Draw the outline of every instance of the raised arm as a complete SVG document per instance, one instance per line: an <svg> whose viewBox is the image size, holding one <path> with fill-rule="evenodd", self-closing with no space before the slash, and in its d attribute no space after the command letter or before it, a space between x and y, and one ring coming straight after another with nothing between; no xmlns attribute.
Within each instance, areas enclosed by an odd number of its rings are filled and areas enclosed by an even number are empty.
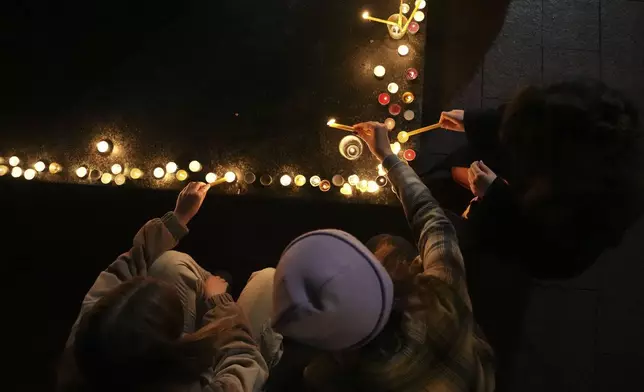
<svg viewBox="0 0 644 392"><path fill-rule="evenodd" d="M138 276L147 276L148 268L162 253L175 247L180 239L188 233L187 224L200 208L209 186L202 183L190 183L180 194L174 211L166 213L162 218L158 218L148 221L138 232L134 238L132 248L118 257L106 270L102 271L84 298L81 307L80 313L73 327L67 345L71 345L79 321L83 314L89 310L101 297L120 284Z"/></svg>
<svg viewBox="0 0 644 392"><path fill-rule="evenodd" d="M434 276L450 284L464 282L464 267L462 255L459 249L455 229L428 189L413 170L397 158L391 151L386 128L382 124L374 123L368 123L355 125L361 137L366 140L375 156L383 162L383 166L388 172L389 179L397 192L413 232L414 238L417 242L424 269L424 274Z"/></svg>

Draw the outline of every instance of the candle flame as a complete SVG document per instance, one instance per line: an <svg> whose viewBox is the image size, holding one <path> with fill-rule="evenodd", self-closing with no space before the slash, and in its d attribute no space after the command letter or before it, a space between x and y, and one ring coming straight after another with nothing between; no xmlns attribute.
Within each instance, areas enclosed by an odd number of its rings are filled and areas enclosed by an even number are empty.
<svg viewBox="0 0 644 392"><path fill-rule="evenodd" d="M332 118L328 120L327 125L330 126L336 123L336 120L333 118Z"/></svg>
<svg viewBox="0 0 644 392"><path fill-rule="evenodd" d="M364 11L362 15L363 19L368 19L370 15L368 11Z"/></svg>

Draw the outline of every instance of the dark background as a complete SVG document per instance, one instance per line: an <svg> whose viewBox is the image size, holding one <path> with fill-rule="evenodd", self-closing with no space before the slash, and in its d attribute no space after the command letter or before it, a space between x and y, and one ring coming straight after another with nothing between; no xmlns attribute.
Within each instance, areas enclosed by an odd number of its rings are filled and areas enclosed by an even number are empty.
<svg viewBox="0 0 644 392"><path fill-rule="evenodd" d="M0 121L3 136L2 155L17 155L31 163L43 157L61 161L67 170L66 181L87 182L73 178L73 168L84 163L106 172L112 163L148 169L172 160L184 168L194 158L204 163L204 172L190 176L201 181L208 170L269 172L277 179L282 173L311 175L318 174L329 179L336 173L376 177L376 161L367 153L357 162L349 162L338 153L338 141L348 133L326 127L329 116L345 124L388 118L387 108L377 104L377 94L386 92L388 82L397 82L401 90L392 97L392 103L401 103L402 92L411 91L419 98L404 108L414 110L418 116L411 122L398 115L398 130L418 128L421 119L424 32L393 41L382 24L363 21L360 15L364 8L385 19L399 6L383 0L366 4L356 0L340 2L287 0L231 2L193 1L105 1L89 2L74 1L22 3L7 12L6 58L1 79L4 90ZM121 151L106 159L99 157L92 147L104 136L114 141ZM419 79L407 83L403 72L411 66L421 70ZM382 81L375 78L372 69L380 63L388 70ZM408 44L411 53L404 58L397 54L398 44ZM158 188L156 180L145 184Z"/></svg>
<svg viewBox="0 0 644 392"><path fill-rule="evenodd" d="M206 16L241 5L199 2L33 1L4 2L0 7L0 154L63 159L94 159L92 141L106 132L121 138L136 165L153 165L172 158L185 167L195 157L213 168L222 161L278 173L283 165L324 167L331 172L349 167L337 153L337 139L323 124L331 114L344 122L378 109L374 94L387 83L376 84L370 73L362 77L359 58L388 50L384 27L359 20L360 10L367 7L375 16L387 16L385 1L372 5L349 2L267 2L251 13L265 22L284 20L278 9L289 7L307 17L293 23L327 37L324 57L306 58L318 41L314 34L291 34L287 73L278 68L272 72L299 85L294 93L311 105L298 105L298 111L288 111L289 95L270 88L273 79L262 79L243 57L256 49L235 55L217 49L239 45L237 31L216 38L218 27ZM440 109L492 107L508 98L526 83L543 84L575 76L595 77L627 92L644 109L644 2L624 0L513 0L493 1L429 1L421 32L426 34L423 59L413 59L424 79L415 88L422 92L423 124L434 122ZM144 222L173 208L179 184L171 184L173 190L79 185L0 178L0 259L3 269L1 290L3 373L2 391L49 390L55 364L84 295L101 269L130 246L133 235ZM500 362L499 391L594 391L638 389L644 364L644 316L642 225L640 221L618 249L607 250L587 273L569 282L535 282L478 254L467 254L468 277L476 316L495 345ZM240 196L219 194L235 191L231 188L212 192L179 249L190 253L208 269L230 269L237 293L252 270L274 265L287 242L304 231L325 227L343 228L363 240L381 232L409 235L400 208L347 202L330 194L304 192L300 194L274 187ZM437 131L419 139L417 170L424 173L465 140L452 133ZM301 153L271 139L282 128L256 129L251 120L272 118L294 126L287 134L307 146ZM276 97L278 115L262 110L272 104L254 88L241 101L227 99L244 95L236 88L216 88L220 84L234 87L259 83ZM288 51L264 24L257 49L279 54ZM215 130L218 120L251 137L249 142ZM211 67L251 71L245 78L211 72ZM305 86L328 92L329 102L308 95ZM256 139L288 154L266 153ZM217 136L229 140L230 146L209 141ZM230 112L241 116L220 118L210 114ZM299 134L302 119L313 127ZM300 71L289 66L299 62L306 65ZM194 135L185 123L203 131ZM314 68L326 76L306 74ZM212 57L200 62L198 52ZM238 18L242 26L253 18ZM363 156L359 164L372 165ZM370 197L352 200L380 201ZM322 16L334 18L323 24ZM233 106L249 108L251 114Z"/></svg>

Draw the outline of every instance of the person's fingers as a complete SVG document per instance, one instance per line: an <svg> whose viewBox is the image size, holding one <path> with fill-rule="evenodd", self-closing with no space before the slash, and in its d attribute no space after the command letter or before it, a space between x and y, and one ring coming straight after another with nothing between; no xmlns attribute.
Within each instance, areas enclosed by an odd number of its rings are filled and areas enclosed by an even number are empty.
<svg viewBox="0 0 644 392"><path fill-rule="evenodd" d="M441 124L441 127L446 128L453 126L454 122L452 118L450 117L449 117L448 113L444 112L442 112L439 120L439 124Z"/></svg>
<svg viewBox="0 0 644 392"><path fill-rule="evenodd" d="M478 165L483 172L487 174L492 174L493 172L482 160L480 161L478 161Z"/></svg>
<svg viewBox="0 0 644 392"><path fill-rule="evenodd" d="M199 188L200 193L204 194L205 195L207 193L211 186L210 184L202 183L202 185L200 189Z"/></svg>
<svg viewBox="0 0 644 392"><path fill-rule="evenodd" d="M187 192L191 192L197 189L197 183L195 182L190 182L186 187Z"/></svg>
<svg viewBox="0 0 644 392"><path fill-rule="evenodd" d="M368 124L364 123L360 123L353 126L353 127L357 135L364 139L367 136Z"/></svg>
<svg viewBox="0 0 644 392"><path fill-rule="evenodd" d="M483 175L484 173L480 167L477 161L476 161L471 164L471 168L476 175Z"/></svg>

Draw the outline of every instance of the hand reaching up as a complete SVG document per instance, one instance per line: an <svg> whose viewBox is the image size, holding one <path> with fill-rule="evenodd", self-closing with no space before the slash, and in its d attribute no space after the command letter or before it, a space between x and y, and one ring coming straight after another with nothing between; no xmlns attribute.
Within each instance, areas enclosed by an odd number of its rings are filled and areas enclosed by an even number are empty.
<svg viewBox="0 0 644 392"><path fill-rule="evenodd" d="M483 197L491 184L493 183L497 176L494 172L481 161L474 161L468 170L468 179L472 193L479 197Z"/></svg>
<svg viewBox="0 0 644 392"><path fill-rule="evenodd" d="M453 110L448 112L442 112L439 121L441 128L454 131L461 132L465 132L464 123L464 117L465 113L464 110Z"/></svg>
<svg viewBox="0 0 644 392"><path fill-rule="evenodd" d="M386 156L393 154L388 136L388 130L385 125L377 122L366 122L357 124L353 127L358 135L364 140L375 157L382 162Z"/></svg>
<svg viewBox="0 0 644 392"><path fill-rule="evenodd" d="M194 217L199 210L210 187L210 185L202 182L190 182L180 193L178 197L174 213L177 218L183 225L187 225L190 220Z"/></svg>

